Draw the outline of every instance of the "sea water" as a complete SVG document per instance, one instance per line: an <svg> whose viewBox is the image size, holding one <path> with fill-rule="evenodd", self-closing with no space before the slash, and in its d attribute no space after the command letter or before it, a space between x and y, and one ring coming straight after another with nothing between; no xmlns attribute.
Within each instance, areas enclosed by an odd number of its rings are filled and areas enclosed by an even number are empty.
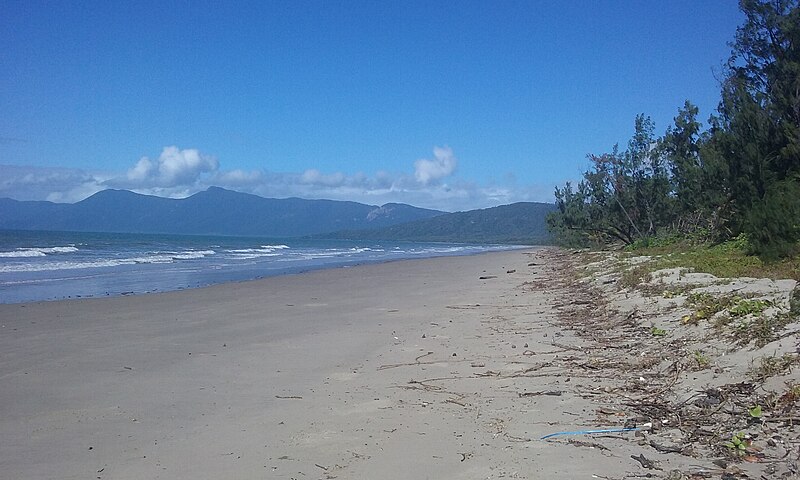
<svg viewBox="0 0 800 480"><path fill-rule="evenodd" d="M472 254L516 248L508 245L488 245L306 239L276 239L249 237L204 236L28 231L0 231L0 304L72 298L126 295L169 291L313 270L403 259Z"/></svg>

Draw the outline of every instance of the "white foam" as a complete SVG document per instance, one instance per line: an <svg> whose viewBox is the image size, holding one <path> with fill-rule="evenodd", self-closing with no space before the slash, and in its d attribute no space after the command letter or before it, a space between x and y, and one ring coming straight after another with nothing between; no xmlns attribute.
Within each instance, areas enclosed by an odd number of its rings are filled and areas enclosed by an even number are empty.
<svg viewBox="0 0 800 480"><path fill-rule="evenodd" d="M77 262L52 262L33 264L21 264L0 266L0 273L32 272L58 270L75 269L95 268L112 267L124 264L122 260L105 260L103 261Z"/></svg>
<svg viewBox="0 0 800 480"><path fill-rule="evenodd" d="M0 257L7 258L26 258L47 256L47 254L68 253L77 252L79 249L73 246L65 246L61 247L36 247L18 248L14 251L0 252Z"/></svg>
<svg viewBox="0 0 800 480"><path fill-rule="evenodd" d="M8 252L0 252L0 257L7 258L14 258L37 257L42 257L46 255L46 254L38 250L33 250L29 249L27 250L20 250Z"/></svg>
<svg viewBox="0 0 800 480"><path fill-rule="evenodd" d="M375 252L384 252L384 250L382 249L374 249L367 247L355 247L349 249L349 252L354 253Z"/></svg>
<svg viewBox="0 0 800 480"><path fill-rule="evenodd" d="M261 253L272 253L276 250L286 249L290 247L282 246L270 246L261 246L261 248L234 249L225 250L225 252L238 254Z"/></svg>
<svg viewBox="0 0 800 480"><path fill-rule="evenodd" d="M212 250L204 250L200 251L190 251L182 252L178 254L172 256L173 259L184 260L203 258L207 256L216 254L216 252Z"/></svg>
<svg viewBox="0 0 800 480"><path fill-rule="evenodd" d="M151 255L115 259L99 260L77 261L65 261L57 262L47 261L39 263L30 263L7 265L0 266L0 273L29 272L76 269L99 268L108 268L125 265L144 264L166 264L173 263L177 260L189 260L202 258L217 253L212 250L190 251L180 252L157 252Z"/></svg>
<svg viewBox="0 0 800 480"><path fill-rule="evenodd" d="M232 255L232 258L245 260L249 259L253 259L265 257L271 257L282 256L278 253L236 253Z"/></svg>
<svg viewBox="0 0 800 480"><path fill-rule="evenodd" d="M232 258L240 260L247 260L256 259L264 257L271 257L280 256L283 254L275 252L279 250L289 249L290 247L283 245L263 245L259 248L233 249L225 250L225 252L230 253Z"/></svg>

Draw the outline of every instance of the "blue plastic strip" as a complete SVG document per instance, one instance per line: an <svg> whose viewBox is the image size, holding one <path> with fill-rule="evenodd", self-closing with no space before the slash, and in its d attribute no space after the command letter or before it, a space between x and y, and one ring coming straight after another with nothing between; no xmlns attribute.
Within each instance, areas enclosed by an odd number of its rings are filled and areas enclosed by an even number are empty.
<svg viewBox="0 0 800 480"><path fill-rule="evenodd" d="M641 429L638 427L627 427L623 428L601 429L596 430L592 430L572 431L551 433L540 438L542 440L553 437L557 436L570 435L593 434L600 433L617 433L622 432L637 431Z"/></svg>

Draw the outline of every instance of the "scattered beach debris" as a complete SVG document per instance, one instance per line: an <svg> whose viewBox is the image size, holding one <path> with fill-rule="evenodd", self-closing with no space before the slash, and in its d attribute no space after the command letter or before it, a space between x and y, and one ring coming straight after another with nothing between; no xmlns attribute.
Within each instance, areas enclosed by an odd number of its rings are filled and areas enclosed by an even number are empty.
<svg viewBox="0 0 800 480"><path fill-rule="evenodd" d="M647 446L665 457L658 460L670 469L670 478L707 478L712 475L724 478L794 478L800 476L800 436L796 429L799 419L792 413L800 407L800 376L793 367L800 364L800 317L790 309L796 281L743 278L726 279L680 269L657 270L658 256L626 258L624 253L586 252L580 255L555 254L572 266L573 274L562 280L562 287L571 291L570 300L558 306L561 326L584 340L583 349L561 344L556 346L576 352L575 358L560 358L560 362L608 379L611 386L576 393L604 405L597 414L623 414L631 420L652 422L652 428L636 433L640 445ZM657 463L641 454L630 456L645 469L660 469Z"/></svg>

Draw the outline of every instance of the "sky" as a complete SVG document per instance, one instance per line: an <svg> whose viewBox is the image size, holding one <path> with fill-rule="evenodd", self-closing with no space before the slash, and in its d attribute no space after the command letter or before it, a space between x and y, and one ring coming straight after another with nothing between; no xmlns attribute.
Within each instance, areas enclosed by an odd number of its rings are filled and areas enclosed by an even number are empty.
<svg viewBox="0 0 800 480"><path fill-rule="evenodd" d="M483 208L520 201L553 201L553 187L578 179L588 166L585 155L609 152L616 142L624 146L633 133L634 117L641 112L652 117L662 135L687 98L700 107L700 119L707 119L719 102L719 77L737 26L745 20L734 0L614 1L382 1L81 1L4 0L0 10L0 198L76 202L102 189L121 188L158 196L184 197L213 185L268 197L330 198L378 205L394 201L449 211Z"/></svg>

